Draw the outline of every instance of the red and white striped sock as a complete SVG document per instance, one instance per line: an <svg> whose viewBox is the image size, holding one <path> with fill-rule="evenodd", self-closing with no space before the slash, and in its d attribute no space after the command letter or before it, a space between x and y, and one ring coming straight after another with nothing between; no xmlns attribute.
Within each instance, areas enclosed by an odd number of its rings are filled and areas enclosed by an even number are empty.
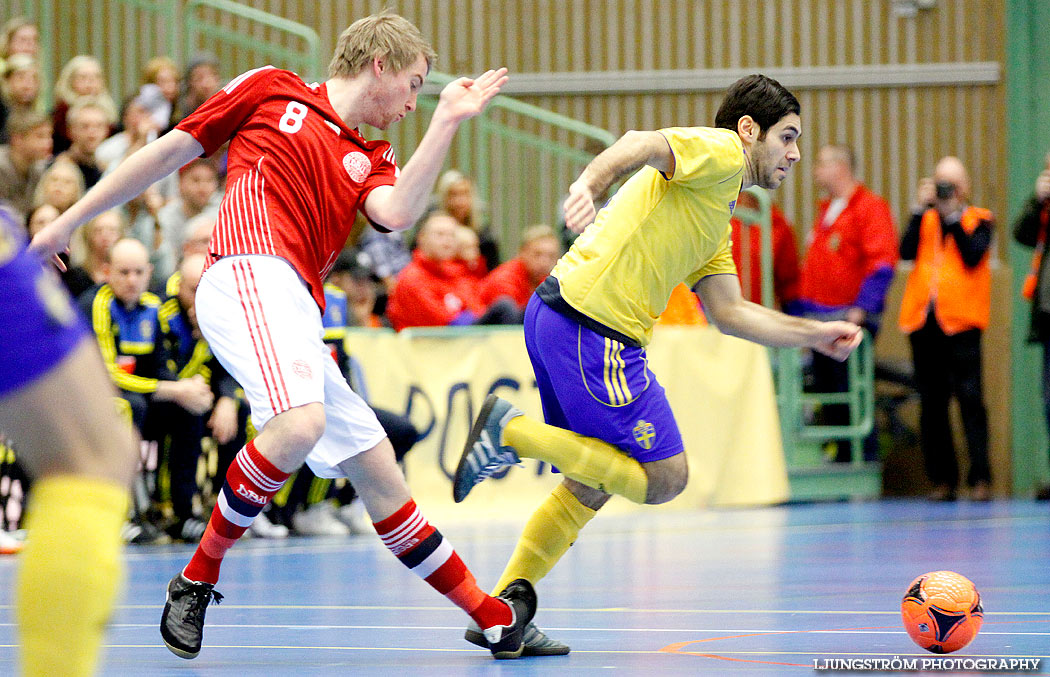
<svg viewBox="0 0 1050 677"><path fill-rule="evenodd" d="M263 457L255 448L254 441L250 441L237 455L231 464L204 534L192 559L183 571L183 575L190 580L214 584L218 581L219 571L223 557L288 478L289 474L281 471Z"/></svg>
<svg viewBox="0 0 1050 677"><path fill-rule="evenodd" d="M412 499L389 517L374 524L377 532L383 542L403 564L468 614L483 629L499 625L509 625L512 621L512 613L507 603L488 595L478 587L475 578L440 532L428 523L419 510Z"/></svg>

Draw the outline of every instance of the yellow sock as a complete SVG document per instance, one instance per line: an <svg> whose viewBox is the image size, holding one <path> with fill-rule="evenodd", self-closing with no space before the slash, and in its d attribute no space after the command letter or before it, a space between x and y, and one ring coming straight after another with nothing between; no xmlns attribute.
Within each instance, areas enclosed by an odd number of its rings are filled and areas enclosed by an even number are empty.
<svg viewBox="0 0 1050 677"><path fill-rule="evenodd" d="M507 565L492 594L497 595L513 580L523 578L535 584L551 570L577 538L579 532L598 512L582 504L562 483L552 493L531 516Z"/></svg>
<svg viewBox="0 0 1050 677"><path fill-rule="evenodd" d="M27 512L27 543L22 555L17 587L17 609L23 674L29 677L52 675L94 675L104 631L123 579L120 530L126 516L128 490L101 479L67 476L44 477L33 485Z"/></svg>
<svg viewBox="0 0 1050 677"><path fill-rule="evenodd" d="M646 473L640 463L612 445L597 439L584 436L522 416L512 419L503 431L502 442L513 447L519 455L547 462L557 467L562 474L590 487L621 496L640 504L645 503L648 481Z"/></svg>

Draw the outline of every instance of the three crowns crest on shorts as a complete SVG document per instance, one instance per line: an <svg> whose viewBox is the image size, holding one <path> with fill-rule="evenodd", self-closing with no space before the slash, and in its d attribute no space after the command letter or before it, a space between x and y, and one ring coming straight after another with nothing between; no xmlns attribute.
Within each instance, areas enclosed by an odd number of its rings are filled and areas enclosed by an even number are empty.
<svg viewBox="0 0 1050 677"><path fill-rule="evenodd" d="M642 448L647 450L652 448L655 437L655 428L653 424L643 420L639 420L635 425L632 432L634 438Z"/></svg>

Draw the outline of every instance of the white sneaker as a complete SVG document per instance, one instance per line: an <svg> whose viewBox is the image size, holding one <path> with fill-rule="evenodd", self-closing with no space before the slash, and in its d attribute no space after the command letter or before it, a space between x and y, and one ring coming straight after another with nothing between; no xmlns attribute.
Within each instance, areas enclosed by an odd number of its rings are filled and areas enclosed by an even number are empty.
<svg viewBox="0 0 1050 677"><path fill-rule="evenodd" d="M322 501L296 513L292 517L292 525L297 534L307 536L350 536L350 528L335 517L333 506L326 501Z"/></svg>
<svg viewBox="0 0 1050 677"><path fill-rule="evenodd" d="M259 513L249 527L249 533L256 537L268 539L284 539L289 535L289 531L287 527L282 524L273 524L264 513Z"/></svg>
<svg viewBox="0 0 1050 677"><path fill-rule="evenodd" d="M355 498L350 504L337 508L335 514L336 517L339 521L347 526L352 534L375 534L375 528L367 512L362 500Z"/></svg>

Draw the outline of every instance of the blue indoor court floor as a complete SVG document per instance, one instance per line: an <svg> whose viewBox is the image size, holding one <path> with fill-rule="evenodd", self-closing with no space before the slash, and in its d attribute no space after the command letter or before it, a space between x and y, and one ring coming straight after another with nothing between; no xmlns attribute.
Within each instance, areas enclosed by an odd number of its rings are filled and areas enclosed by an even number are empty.
<svg viewBox="0 0 1050 677"><path fill-rule="evenodd" d="M788 505L774 508L599 516L540 587L539 626L573 647L571 655L498 662L462 640L463 614L394 560L375 537L357 536L347 539L293 539L283 542L246 541L237 545L226 558L219 587L225 602L209 608L203 653L192 662L175 657L162 646L157 628L167 580L190 558L190 545L128 549L128 589L109 632L103 675L425 675L669 674L698 675L814 675L814 660L841 658L934 658L911 643L900 623L899 602L910 580L923 572L949 568L970 577L982 593L986 614L983 630L972 645L952 657L1034 657L1042 659L1040 674L1050 674L1050 505L1021 501L939 504L918 501ZM494 583L514 545L521 521L438 525L485 586ZM0 675L14 674L13 558L3 558L0 571Z"/></svg>

